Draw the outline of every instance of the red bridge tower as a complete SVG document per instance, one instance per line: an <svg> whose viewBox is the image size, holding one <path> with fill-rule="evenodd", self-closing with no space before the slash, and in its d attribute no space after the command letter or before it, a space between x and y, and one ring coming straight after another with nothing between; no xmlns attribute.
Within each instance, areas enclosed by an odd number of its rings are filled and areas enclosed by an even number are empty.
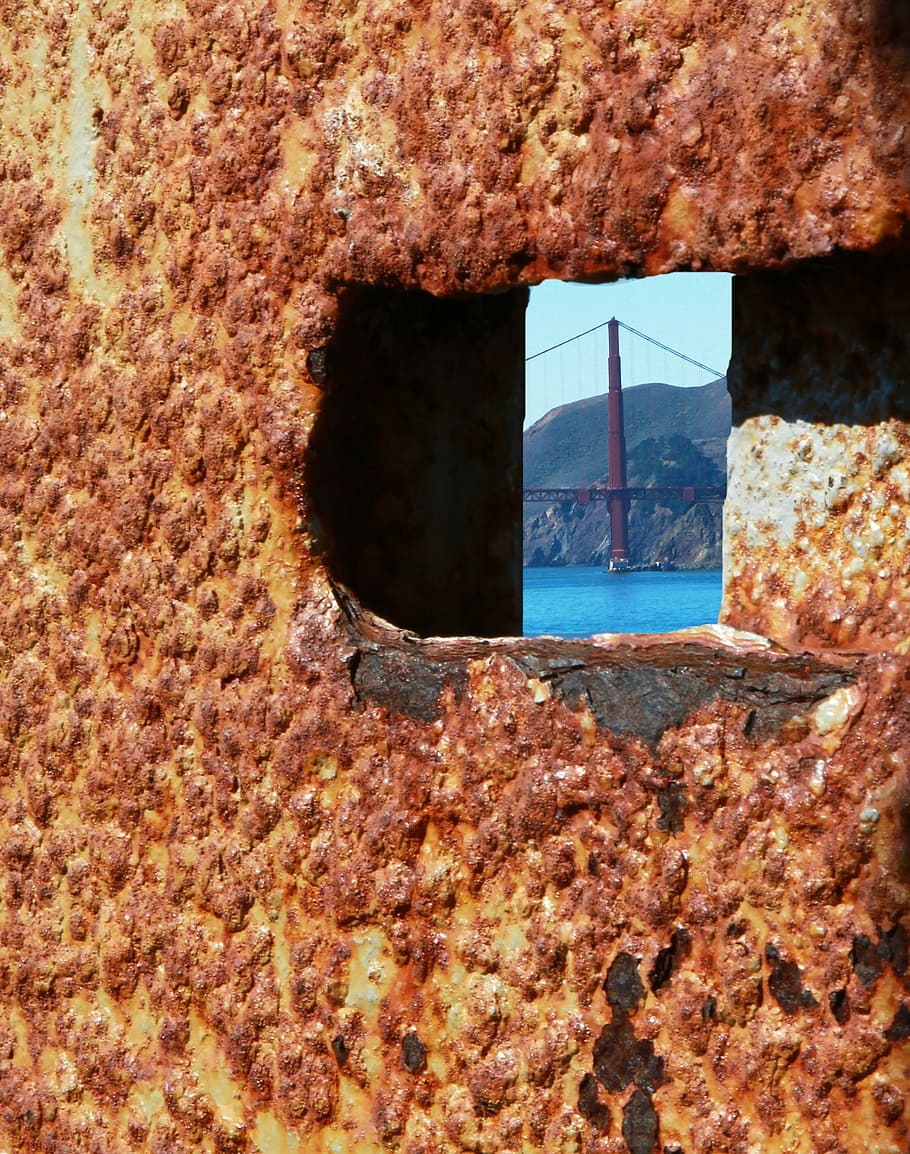
<svg viewBox="0 0 910 1154"><path fill-rule="evenodd" d="M608 507L611 529L610 569L622 569L627 567L630 560L628 550L628 508L625 441L619 346L619 321L614 317L608 323L609 342L608 441Z"/></svg>

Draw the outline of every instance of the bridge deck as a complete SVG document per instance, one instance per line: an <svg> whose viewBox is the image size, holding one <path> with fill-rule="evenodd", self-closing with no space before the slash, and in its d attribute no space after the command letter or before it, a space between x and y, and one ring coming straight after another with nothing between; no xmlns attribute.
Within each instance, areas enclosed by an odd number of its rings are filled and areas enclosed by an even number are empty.
<svg viewBox="0 0 910 1154"><path fill-rule="evenodd" d="M726 487L664 486L653 486L613 488L607 486L575 487L528 488L523 490L523 502L549 502L572 501L582 505L599 500L608 500L610 496L621 495L627 499L680 500L695 503L710 501L723 501L726 496Z"/></svg>

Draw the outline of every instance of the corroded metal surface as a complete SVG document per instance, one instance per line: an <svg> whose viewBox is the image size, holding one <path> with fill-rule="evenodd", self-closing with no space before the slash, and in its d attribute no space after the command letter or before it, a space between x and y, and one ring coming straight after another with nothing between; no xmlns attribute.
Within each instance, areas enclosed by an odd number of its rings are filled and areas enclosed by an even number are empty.
<svg viewBox="0 0 910 1154"><path fill-rule="evenodd" d="M459 695L446 690L435 724L397 718L367 701L352 711L343 653L326 646L306 689L262 691L242 679L174 702L165 670L140 682L130 709L108 707L102 729L80 699L40 720L41 706L21 703L42 751L5 780L2 832L5 876L2 977L6 1014L0 1131L12 1149L73 1149L104 1132L109 1148L375 1150L744 1150L903 1150L910 1130L903 1110L907 985L907 662L889 657L827 670L849 680L814 706L803 702L773 741L750 734L750 706L715 699L664 733L654 754L640 740L612 736L583 705L570 709L552 694L542 666L530 679L515 663L519 653L469 658ZM713 675L718 658L759 682L793 660L733 639L724 645L682 644L689 673ZM665 659L654 642L638 647L644 670Z"/></svg>
<svg viewBox="0 0 910 1154"><path fill-rule="evenodd" d="M907 502L910 497L909 426L895 420L876 427L790 423L771 417L751 421L731 437L730 504L724 513L730 578L726 587L727 619L756 628L783 641L874 648L902 644L910 635Z"/></svg>
<svg viewBox="0 0 910 1154"><path fill-rule="evenodd" d="M218 309L233 347L240 332L262 353L279 337L313 338L329 319L324 289L346 282L479 290L525 277L582 277L691 267L753 269L842 249L866 249L904 232L910 201L907 187L910 29L903 7L880 0L803 0L799 3L577 3L569 9L502 2L406 6L396 2L295 4L146 3L9 5L3 36L6 179L5 243L13 276L43 251L52 234L66 239L43 259L90 296L110 300L122 291L121 269L160 268L184 318Z"/></svg>
<svg viewBox="0 0 910 1154"><path fill-rule="evenodd" d="M444 4L127 2L4 3L0 43L0 949L0 1151L192 1152L715 1151L906 1151L908 662L900 653L802 660L741 637L603 649L604 665L661 694L644 739L613 714L610 677L548 664L539 647L491 644L482 654L442 643L393 700L388 669L412 650L353 631L312 548L304 468L341 291L350 284L481 292L548 275L601 277L690 266L756 270L841 248L869 249L907 233L907 30L897 7L871 0L795 3ZM713 691L735 680L717 671L743 668L743 694Z"/></svg>

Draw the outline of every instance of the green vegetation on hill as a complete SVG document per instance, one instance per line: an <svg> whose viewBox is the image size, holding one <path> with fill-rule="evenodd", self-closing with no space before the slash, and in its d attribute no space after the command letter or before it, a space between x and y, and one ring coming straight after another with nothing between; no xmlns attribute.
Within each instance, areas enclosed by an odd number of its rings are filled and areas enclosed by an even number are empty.
<svg viewBox="0 0 910 1154"><path fill-rule="evenodd" d="M678 486L690 485L703 486L717 486L725 483L722 469L692 441L676 432L668 437L650 437L640 442L627 453L627 474L629 484L647 486L653 485Z"/></svg>

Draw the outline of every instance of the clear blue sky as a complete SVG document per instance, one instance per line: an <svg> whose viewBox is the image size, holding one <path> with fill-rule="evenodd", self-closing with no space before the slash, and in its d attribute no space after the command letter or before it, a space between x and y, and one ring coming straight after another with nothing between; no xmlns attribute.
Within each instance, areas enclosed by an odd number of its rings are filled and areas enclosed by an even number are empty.
<svg viewBox="0 0 910 1154"><path fill-rule="evenodd" d="M532 290L526 321L526 352L528 356L614 317L724 374L731 355L731 276L723 273L679 273L658 277L589 286L548 281ZM528 363L526 375L526 428L555 406L606 391L607 334L604 329L558 351ZM702 372L620 330L620 348L624 387L655 380L686 386L705 384L715 376Z"/></svg>

